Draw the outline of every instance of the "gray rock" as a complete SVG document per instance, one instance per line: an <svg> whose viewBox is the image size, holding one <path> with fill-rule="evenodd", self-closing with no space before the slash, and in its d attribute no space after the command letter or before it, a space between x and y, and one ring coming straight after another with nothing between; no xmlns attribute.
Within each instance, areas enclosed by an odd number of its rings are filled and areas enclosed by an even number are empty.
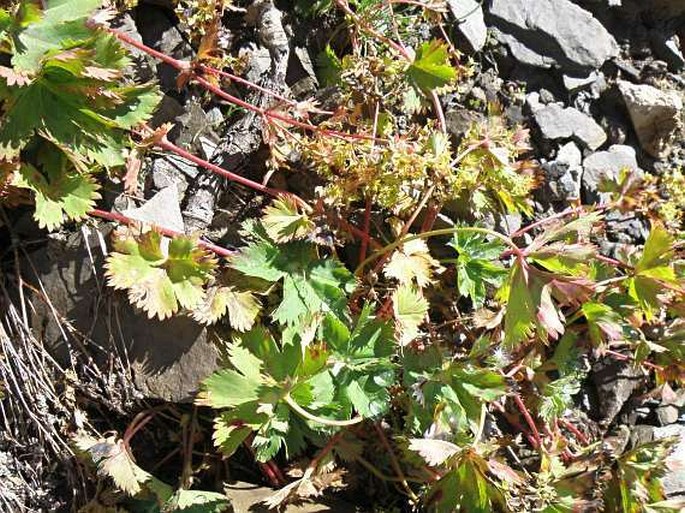
<svg viewBox="0 0 685 513"><path fill-rule="evenodd" d="M604 178L611 179L617 179L622 169L629 169L639 176L643 176L643 172L639 167L636 158L636 152L632 147L623 145L613 145L606 151L597 152L588 156L583 163L582 185L584 200L587 203L594 203L603 199L600 195L598 188L601 182Z"/></svg>
<svg viewBox="0 0 685 513"><path fill-rule="evenodd" d="M448 0L448 6L452 15L456 21L456 27L468 44L471 50L475 51L479 51L484 47L487 37L487 28L484 19L483 11L480 3L475 0Z"/></svg>
<svg viewBox="0 0 685 513"><path fill-rule="evenodd" d="M184 223L180 207L180 199L178 191L176 187L167 187L156 194L148 200L139 208L127 210L121 213L128 217L135 220L147 223L151 223L161 227L181 233L184 233Z"/></svg>
<svg viewBox="0 0 685 513"><path fill-rule="evenodd" d="M533 112L537 111L545 105L541 102L540 93L536 91L528 93L525 98L525 102L528 108Z"/></svg>
<svg viewBox="0 0 685 513"><path fill-rule="evenodd" d="M263 75L267 73L271 66L271 57L268 49L252 44L251 44L244 47L239 50L239 57L249 59L249 64L245 76L246 79L254 83L259 83Z"/></svg>
<svg viewBox="0 0 685 513"><path fill-rule="evenodd" d="M527 65L545 69L551 68L557 63L554 59L541 54L531 49L522 43L514 36L498 30L493 30L493 35L496 40L508 47L513 57L519 62Z"/></svg>
<svg viewBox="0 0 685 513"><path fill-rule="evenodd" d="M582 156L581 152L573 142L569 142L560 149L555 160L550 162L546 162L542 164L542 169L545 174L545 180L544 189L548 195L548 200L552 202L566 202L580 198L580 181L582 173L581 160L582 162Z"/></svg>
<svg viewBox="0 0 685 513"><path fill-rule="evenodd" d="M177 59L188 60L196 53L192 47L175 23L174 18L167 9L145 3L141 3L136 10L136 20L143 42L148 46ZM176 81L178 73L173 67L165 63L157 62L157 75L163 91L177 91Z"/></svg>
<svg viewBox="0 0 685 513"><path fill-rule="evenodd" d="M563 75L562 79L564 86L568 92L575 92L582 89L588 88L599 81L605 81L604 74L600 71L592 71L588 76L582 77L576 77L569 75Z"/></svg>
<svg viewBox="0 0 685 513"><path fill-rule="evenodd" d="M663 486L667 497L681 496L685 495L685 425L672 424L668 426L660 427L654 429L653 433L656 440L672 437L676 437L680 440L674 450L666 461L669 469L662 479Z"/></svg>
<svg viewBox="0 0 685 513"><path fill-rule="evenodd" d="M481 114L472 110L463 108L459 108L450 110L445 113L446 123L448 132L455 137L460 138L470 129L472 125L485 121L485 117Z"/></svg>
<svg viewBox="0 0 685 513"><path fill-rule="evenodd" d="M642 424L637 424L632 427L631 431L630 440L630 444L631 448L637 447L653 441L654 439L654 434L655 426Z"/></svg>
<svg viewBox="0 0 685 513"><path fill-rule="evenodd" d="M168 94L164 94L150 122L151 126L156 128L161 126L166 123L173 122L185 112L182 104L176 99ZM175 141L177 136L181 129L181 126L174 126L168 134L168 138L172 141Z"/></svg>
<svg viewBox="0 0 685 513"><path fill-rule="evenodd" d="M92 360L106 376L114 369L125 372L145 398L177 402L190 400L198 389L199 383L217 369L219 353L207 329L181 315L165 321L149 320L146 315L133 309L124 295L105 286L101 253L97 250L98 242L94 237L89 242L94 260L92 264L81 234L75 234L66 241L50 241L48 248L31 254L32 268L27 269L24 277L37 291L43 289L51 305L32 292L31 325L36 336L62 364L69 365L70 353L81 352L82 361ZM108 378L119 384L120 376Z"/></svg>
<svg viewBox="0 0 685 513"><path fill-rule="evenodd" d="M489 11L493 24L504 34L509 36L507 43L517 59L523 55L526 63L547 68L551 63L569 72L587 72L600 67L609 59L617 55L619 50L617 43L604 27L587 11L568 0L492 0ZM518 45L511 43L511 38L517 41ZM519 45L525 47L526 51L522 50Z"/></svg>
<svg viewBox="0 0 685 513"><path fill-rule="evenodd" d="M663 91L648 85L637 85L624 81L619 81L618 85L642 148L653 157L660 158L665 157L670 151L669 146L677 130L681 124L680 118L683 105L681 94L675 91Z"/></svg>
<svg viewBox="0 0 685 513"><path fill-rule="evenodd" d="M605 217L606 225L606 236L610 241L624 245L643 245L649 233L649 225L642 217L635 216L633 212L626 212L624 213L614 210L607 213Z"/></svg>
<svg viewBox="0 0 685 513"><path fill-rule="evenodd" d="M545 105L549 104L557 102L556 101L556 99L551 91L548 90L543 88L539 90L540 98L540 102Z"/></svg>
<svg viewBox="0 0 685 513"><path fill-rule="evenodd" d="M195 153L199 153L203 151L202 145L199 140L203 137L218 141L218 136L213 132L212 123L201 106L199 98L192 98L186 105L183 113L176 118L176 126L178 129L175 140L176 144ZM209 155L202 155L206 158Z"/></svg>
<svg viewBox="0 0 685 513"><path fill-rule="evenodd" d="M596 387L599 404L599 424L605 427L610 425L634 392L646 382L646 375L641 368L635 367L629 362L605 359L597 362L593 365L592 379Z"/></svg>
<svg viewBox="0 0 685 513"><path fill-rule="evenodd" d="M217 127L223 123L225 118L221 111L218 107L214 107L206 112L206 118L208 122L213 127Z"/></svg>
<svg viewBox="0 0 685 513"><path fill-rule="evenodd" d="M188 185L186 176L171 160L165 157L155 158L152 162L150 171L154 187L159 191L171 187L175 187L179 198L182 197L187 189Z"/></svg>
<svg viewBox="0 0 685 513"><path fill-rule="evenodd" d="M292 56L300 65L296 67L291 65L288 71L289 75L289 81L293 83L290 87L292 93L295 98L305 98L315 94L320 85L316 75L315 68L308 51L306 47L295 47L292 52ZM299 68L296 72L293 68Z"/></svg>
<svg viewBox="0 0 685 513"><path fill-rule="evenodd" d="M678 420L679 414L678 407L671 405L661 405L656 410L656 414L658 422L660 426L667 426L676 423Z"/></svg>
<svg viewBox="0 0 685 513"><path fill-rule="evenodd" d="M211 161L212 158L217 149L218 145L216 141L210 138L205 137L201 136L198 138L201 148L206 160Z"/></svg>
<svg viewBox="0 0 685 513"><path fill-rule="evenodd" d="M573 138L585 147L594 151L606 142L607 137L603 129L589 116L572 107L564 108L556 104L550 104L534 111L533 116L544 138L554 140Z"/></svg>

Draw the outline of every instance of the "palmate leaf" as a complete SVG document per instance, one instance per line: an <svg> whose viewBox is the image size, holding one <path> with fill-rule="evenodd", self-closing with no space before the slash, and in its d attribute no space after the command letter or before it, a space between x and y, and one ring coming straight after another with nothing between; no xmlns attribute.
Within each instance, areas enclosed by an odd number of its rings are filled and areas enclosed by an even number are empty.
<svg viewBox="0 0 685 513"><path fill-rule="evenodd" d="M198 396L196 403L200 405L213 407L217 409L226 408L232 408L259 399L260 390L264 383L261 377L246 376L232 369L223 369L213 374L204 381L201 393Z"/></svg>
<svg viewBox="0 0 685 513"><path fill-rule="evenodd" d="M409 449L418 453L426 462L429 466L439 466L444 464L453 456L459 453L461 449L456 445L447 441L436 439L428 439L424 438L420 439L414 438L409 440Z"/></svg>
<svg viewBox="0 0 685 513"><path fill-rule="evenodd" d="M406 345L413 341L420 333L419 327L424 322L429 309L428 301L424 298L419 289L409 285L400 285L393 294L393 310L400 336L400 345Z"/></svg>
<svg viewBox="0 0 685 513"><path fill-rule="evenodd" d="M648 321L652 320L656 314L666 303L659 298L665 291L665 285L670 286L672 290L680 290L680 296L685 295L685 289L677 278L673 264L673 247L675 242L673 238L664 227L658 224L654 224L647 240L641 257L635 265L634 275L630 277L627 283L629 296L636 301Z"/></svg>
<svg viewBox="0 0 685 513"><path fill-rule="evenodd" d="M489 241L484 235L476 233L456 232L449 245L459 253L456 260L448 261L456 265L458 289L461 296L470 298L476 308L482 306L486 297L487 285L497 287L501 285L506 274L506 270L499 261L500 256L506 247L498 240Z"/></svg>
<svg viewBox="0 0 685 513"><path fill-rule="evenodd" d="M159 101L157 89L151 86L139 86L134 94L120 95L121 91L111 87L111 83L89 79L71 79L57 78L55 73L45 74L27 87L8 87L6 95L0 94L6 101L4 122L0 128L0 157L13 158L36 133L43 133L58 144L68 149L88 163L96 163L106 168L124 165L124 150L129 144L128 134L124 131L130 125L147 121L154 111ZM113 108L99 105L92 98L91 90L100 90L104 84L110 84L110 97L104 96L98 100L103 102L106 98L110 105L121 103L120 107ZM69 75L60 70L59 75Z"/></svg>
<svg viewBox="0 0 685 513"><path fill-rule="evenodd" d="M531 266L522 259L518 259L512 267L508 281L506 311L504 322L504 343L509 346L513 346L529 338L536 330L541 338L549 337L556 339L565 332L563 315L559 305L571 304L580 305L589 299L593 290L593 283L584 278L570 277L545 272Z"/></svg>
<svg viewBox="0 0 685 513"><path fill-rule="evenodd" d="M252 292L246 291L241 291L229 286L213 286L206 290L204 301L192 309L192 317L197 321L204 324L214 324L228 313L229 321L232 328L242 332L250 330L256 321L262 306Z"/></svg>
<svg viewBox="0 0 685 513"><path fill-rule="evenodd" d="M97 191L99 187L90 175L76 170L64 153L60 152L56 147L46 145L38 161L42 166L43 173L30 164L23 164L18 172L14 176L12 186L28 189L34 192L36 205L34 216L40 227L52 231L68 220L76 221L85 218L100 197Z"/></svg>
<svg viewBox="0 0 685 513"><path fill-rule="evenodd" d="M613 471L611 479L604 490L604 511L611 513L650 511L667 511L676 512L682 511L685 506L685 500L681 499L666 502L663 486L660 479L666 471L666 459L679 441L676 437L659 440L641 445L619 457Z"/></svg>
<svg viewBox="0 0 685 513"><path fill-rule="evenodd" d="M85 435L75 437L74 442L80 452L87 454L96 466L98 475L110 478L119 489L128 495L134 497L144 492L150 492L157 497L160 503L167 501L172 495L173 491L170 486L162 482L140 467L135 463L129 454L124 441L113 437L98 440Z"/></svg>
<svg viewBox="0 0 685 513"><path fill-rule="evenodd" d="M264 215L261 222L266 232L271 239L278 243L288 242L288 241L305 238L310 235L314 227L314 223L309 219L307 215L299 212L297 205L293 199L289 197L283 197L277 199L264 210Z"/></svg>
<svg viewBox="0 0 685 513"><path fill-rule="evenodd" d="M231 267L245 275L270 282L282 282L282 301L272 313L274 320L285 326L298 324L307 318L318 314L331 312L339 317L345 317L347 297L357 285L354 277L336 258L318 258L315 245L302 241L295 241L283 244L277 244L265 236L243 248L231 260Z"/></svg>
<svg viewBox="0 0 685 513"><path fill-rule="evenodd" d="M417 49L415 59L409 67L407 73L410 79L416 87L425 93L429 93L431 90L445 86L454 81L457 75L455 68L450 65L447 44L438 40L434 40L429 43L424 43Z"/></svg>
<svg viewBox="0 0 685 513"><path fill-rule="evenodd" d="M451 513L458 511L481 513L489 513L493 511L508 511L505 498L502 491L503 487L492 471L490 463L473 449L464 449L451 465L451 469L439 480L432 485L428 493L426 500L430 510L440 513ZM507 474L516 475L510 468Z"/></svg>
<svg viewBox="0 0 685 513"><path fill-rule="evenodd" d="M227 357L231 367L218 371L204 381L197 399L197 404L225 410L215 421L214 443L227 454L231 454L249 435L254 434L252 445L259 461L268 460L284 447L288 454L296 454L306 447L305 436L317 430L330 429L331 422L348 422L355 412L366 417L378 417L387 412L390 403L388 389L394 380L391 356L394 352L393 332L388 322L375 320L370 316L371 308L367 307L352 331L335 316L329 313L320 328L318 336L327 342L309 341L310 335L303 333L298 325L285 327L278 343L266 328L258 325L248 332L236 335L227 348Z"/></svg>
<svg viewBox="0 0 685 513"><path fill-rule="evenodd" d="M569 374L558 379L545 384L542 390L540 403L538 411L541 418L547 423L551 423L563 416L567 410L571 408L573 404L573 396L579 392L581 387L581 382L584 377L582 373L578 372L574 374Z"/></svg>
<svg viewBox="0 0 685 513"><path fill-rule="evenodd" d="M388 388L395 381L394 368L391 358L394 353L394 333L391 324L387 321L376 319L371 314L371 306L367 304L363 309L352 332L339 320L331 316L324 319L321 328L321 337L329 348L328 361L331 366L330 374L338 392L338 403L342 405L347 404L353 407L358 413L367 418L377 418L388 411L390 398Z"/></svg>
<svg viewBox="0 0 685 513"><path fill-rule="evenodd" d="M23 7L26 14L21 22L16 23L6 37L6 41L13 49L12 63L15 72L32 79L19 82L4 75L0 79L0 97L4 102L4 121L0 129L0 158L15 158L31 138L39 133L86 163L96 163L106 168L123 165L125 148L130 144L127 129L149 119L160 99L157 89L151 86L123 86L117 80L127 62L125 51L114 37L86 26L87 17L101 2L90 0L51 0L43 13L27 2Z"/></svg>
<svg viewBox="0 0 685 513"><path fill-rule="evenodd" d="M617 341L623 339L623 326L625 322L619 313L612 309L611 305L591 301L583 303L581 310L587 321L590 338L593 343L598 346L605 340L612 341Z"/></svg>
<svg viewBox="0 0 685 513"><path fill-rule="evenodd" d="M147 313L150 318L156 317L162 320L174 314L181 308L193 309L203 302L205 294L204 287L216 265L216 261L211 254L197 246L195 240L185 237L178 237L169 242L168 251L163 252L163 236L156 231L149 231L137 237L126 234L115 239L114 250L108 257L106 264L108 285L120 290L127 290L130 301Z"/></svg>
<svg viewBox="0 0 685 513"><path fill-rule="evenodd" d="M18 70L36 72L40 69L42 57L48 52L57 50L69 44L75 46L90 36L91 32L87 27L85 23L90 14L102 5L101 0L48 0L44 11L40 12L28 2L23 3L23 10L31 9L21 22L14 26L14 33L17 42L11 64Z"/></svg>
<svg viewBox="0 0 685 513"><path fill-rule="evenodd" d="M499 293L500 298L506 298L506 313L504 323L504 344L512 347L536 333L543 340L549 338L556 339L565 332L563 312L559 308L564 305L579 306L588 301L594 289L594 283L585 277L588 273L588 265L596 254L596 248L585 241L601 218L596 212L564 224L550 225L539 235L532 242L514 262L506 282Z"/></svg>
<svg viewBox="0 0 685 513"><path fill-rule="evenodd" d="M284 344L283 348L279 347L269 332L263 326L257 326L248 332L236 336L228 347L228 360L232 367L217 371L203 382L195 404L213 407L217 409L229 408L215 422L214 443L229 455L251 434L255 434L252 444L259 462L269 460L284 446L288 452L297 452L303 447L303 436L291 416L289 407L284 400L284 388L290 391L289 397L300 399L297 390L312 376L306 372L317 373L325 362L325 356L320 365L301 365L305 361L311 358L311 352L293 344ZM310 394L307 406L313 407Z"/></svg>
<svg viewBox="0 0 685 513"><path fill-rule="evenodd" d="M393 278L399 281L400 284L409 284L415 282L421 288L428 286L432 280L433 273L439 269L439 264L430 254L427 244L422 239L416 239L403 244L398 250L394 252L384 269L384 274L389 278Z"/></svg>
<svg viewBox="0 0 685 513"><path fill-rule="evenodd" d="M429 432L435 435L448 435L464 441L479 432L483 414L483 409L487 403L500 399L507 391L507 385L503 375L490 370L476 368L462 362L451 362L436 370L432 364L430 369L422 372L411 371L407 373L406 385L413 391L416 400L412 402L410 417L413 431L419 433Z"/></svg>
<svg viewBox="0 0 685 513"><path fill-rule="evenodd" d="M215 418L213 436L214 445L227 457L233 455L238 448L249 436L253 432L253 428L245 423L242 419L234 417L230 411ZM255 410L257 406L255 402L254 406Z"/></svg>

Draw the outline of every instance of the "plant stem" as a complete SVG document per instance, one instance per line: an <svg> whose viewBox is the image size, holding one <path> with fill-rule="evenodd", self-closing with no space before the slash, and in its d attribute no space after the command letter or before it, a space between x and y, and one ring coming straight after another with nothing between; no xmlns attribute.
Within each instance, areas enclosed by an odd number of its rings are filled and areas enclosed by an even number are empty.
<svg viewBox="0 0 685 513"><path fill-rule="evenodd" d="M256 454L254 449L251 444L247 440L243 441L243 446L248 450L255 460L260 469L272 486L277 487L282 486L283 482L279 479L277 475L272 468L268 464L264 462L260 462L256 460Z"/></svg>
<svg viewBox="0 0 685 513"><path fill-rule="evenodd" d="M534 439L538 449L542 450L542 444L540 435L536 425L530 413L525 405L522 400L519 394L515 394L513 397L516 404L519 410L523 416L530 429L533 434Z"/></svg>
<svg viewBox="0 0 685 513"><path fill-rule="evenodd" d="M581 206L579 207L572 207L568 208L563 211L544 218L530 224L518 230L511 235L512 239L517 238L521 236L525 233L541 226L555 220L561 219L567 216L583 212L585 211L585 207Z"/></svg>
<svg viewBox="0 0 685 513"><path fill-rule="evenodd" d="M252 189L269 195L276 198L287 196L291 198L307 211L311 211L311 207L300 197L284 190L276 189L269 187L222 168L203 159L166 140L161 140L154 143L160 148L174 153L204 168L229 180L248 187Z"/></svg>
<svg viewBox="0 0 685 513"><path fill-rule="evenodd" d="M431 185L422 198L420 202L408 220L404 224L399 234L398 239L401 239L405 237L418 216L423 209L435 190L435 185ZM389 254L382 256L374 268L374 271L378 272L388 258ZM362 261L365 259L359 259Z"/></svg>
<svg viewBox="0 0 685 513"><path fill-rule="evenodd" d="M303 408L287 393L283 398L284 402L293 410L305 419L322 425L334 427L348 427L362 422L366 419L360 416L355 417L351 419L342 421L340 420L321 418L309 412Z"/></svg>
<svg viewBox="0 0 685 513"><path fill-rule="evenodd" d="M445 115L437 93L435 90L432 90L430 94L431 99L433 106L438 122L438 126L441 132L445 134L447 133L447 125Z"/></svg>
<svg viewBox="0 0 685 513"><path fill-rule="evenodd" d="M634 361L635 359L633 356L625 355L615 351L608 349L604 349L603 352L608 355L612 356L617 359L623 361ZM639 363L646 367L651 368L655 370L664 371L663 367L648 361L643 361Z"/></svg>
<svg viewBox="0 0 685 513"><path fill-rule="evenodd" d="M343 218L337 215L328 216L334 223L339 225L342 229L346 230L354 237L358 237L362 240L366 240L372 248L379 249L383 247L380 243L363 230L353 225Z"/></svg>
<svg viewBox="0 0 685 513"><path fill-rule="evenodd" d="M559 422L575 436L578 441L587 446L591 443L586 436L575 426L570 422L565 419L560 419Z"/></svg>
<svg viewBox="0 0 685 513"><path fill-rule="evenodd" d="M335 0L335 3L353 20L354 24L372 36L396 51L404 58L408 61L412 61L412 58L408 51L398 43L394 41L377 31L367 23L361 19L358 15L351 10L346 0Z"/></svg>
<svg viewBox="0 0 685 513"><path fill-rule="evenodd" d="M242 84L250 88L270 96L293 107L297 105L297 102L281 95L276 92L263 87L239 76L204 64L201 64L197 67L202 71L208 74L212 74L227 78L232 81Z"/></svg>
<svg viewBox="0 0 685 513"><path fill-rule="evenodd" d="M123 42L136 48L168 64L178 70L186 73L191 72L191 79L208 91L235 105L256 113L272 121L277 120L308 131L318 132L324 135L345 139L366 140L373 140L379 142L387 142L383 139L378 139L362 134L345 133L333 130L324 129L318 126L305 123L279 113L264 109L256 106L224 91L202 77L192 72L192 67L189 62L176 59L151 48L146 45L115 29L107 28L106 30Z"/></svg>
<svg viewBox="0 0 685 513"><path fill-rule="evenodd" d="M311 461L308 466L308 467L315 471L321 461L333 448L344 434L346 430L340 430L331 437L326 444L316 455Z"/></svg>
<svg viewBox="0 0 685 513"><path fill-rule="evenodd" d="M595 257L597 260L628 270L632 270L633 266L613 258L609 257L599 254L595 255Z"/></svg>

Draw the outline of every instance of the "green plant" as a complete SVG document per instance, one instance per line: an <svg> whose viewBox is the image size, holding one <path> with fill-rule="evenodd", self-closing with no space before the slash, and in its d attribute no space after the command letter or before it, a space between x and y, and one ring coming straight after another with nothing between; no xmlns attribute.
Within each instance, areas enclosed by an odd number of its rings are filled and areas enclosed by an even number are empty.
<svg viewBox="0 0 685 513"><path fill-rule="evenodd" d="M461 79L470 72L447 40L409 34L416 22L440 24L441 2L317 1L310 12L339 9L351 34L348 46L327 45L319 62L324 80L339 87L340 101L335 112L319 110L311 101L296 102L209 65L219 12L230 4L184 3L198 18L189 20L206 45L192 64L164 55L108 27L93 0L52 0L44 10L29 1L0 14L1 49L11 56L11 67L1 68L0 197L6 206L27 200L17 189L34 194L37 224L52 230L92 214L128 226L117 230L105 266L108 283L148 316L162 320L184 313L205 324L221 323L222 368L204 381L196 405L213 409L215 445L227 458L246 448L271 474L278 463L293 464L298 476L265 502L272 507L340 485L346 467L402 490L388 505L440 511L571 511L594 507L633 512L677 509L681 503L664 501L660 480L671 442L602 450L601 435L584 433L577 397L592 361L613 357L643 368L655 386L683 385L683 318L685 291L682 236L676 207L650 209L646 199L663 192L676 199L682 179L678 172L668 173L657 188L623 175L602 189L612 197L603 207L579 206L534 220L530 193L539 180L530 161L527 130L510 126L494 106L485 123L473 126L459 141L448 136L440 95L448 90L458 96ZM158 227L138 227L123 215L97 210L99 176L126 164L135 138L143 146L171 151L237 184L274 198L258 217L243 223L242 245L235 251ZM144 126L159 98L154 85L126 83L122 75L127 59L120 40L177 69L185 87L202 87L230 105L261 116L273 166L284 168L291 149L301 154L299 172L316 172L320 187L299 197L223 169L185 151ZM168 487L134 464L124 439L82 439L77 445L91 457L99 473L127 495L161 511L224 511L224 496ZM652 222L645 246L610 257L599 250L605 213L632 209ZM277 107L264 109L220 88L220 76L278 99ZM492 215L520 213L525 226L507 235L484 225ZM443 227L432 229L438 213Z"/></svg>
<svg viewBox="0 0 685 513"><path fill-rule="evenodd" d="M114 37L92 26L91 16L101 2L91 0L50 1L44 11L31 2L19 3L12 12L0 10L0 50L11 56L11 68L2 67L0 75L0 99L3 103L3 120L0 130L0 156L4 161L18 163L10 181L16 187L29 189L35 193L36 208L35 217L41 226L54 229L67 220L78 220L84 217L99 197L93 175L101 170L108 171L124 164L131 142L130 129L150 118L160 98L155 85L127 85L122 78L122 71L129 61L124 50ZM26 154L36 156L22 160Z"/></svg>

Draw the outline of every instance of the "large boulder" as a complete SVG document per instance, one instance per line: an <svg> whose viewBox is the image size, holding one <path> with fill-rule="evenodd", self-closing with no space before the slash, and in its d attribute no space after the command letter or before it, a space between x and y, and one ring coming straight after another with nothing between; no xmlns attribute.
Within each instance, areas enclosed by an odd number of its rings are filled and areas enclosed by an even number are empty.
<svg viewBox="0 0 685 513"><path fill-rule="evenodd" d="M528 64L540 67L556 66L569 73L585 74L600 67L609 59L618 55L619 48L615 40L596 18L589 12L568 0L491 0L489 9L490 21L500 32L515 58Z"/></svg>
<svg viewBox="0 0 685 513"><path fill-rule="evenodd" d="M77 233L64 240L51 240L46 248L32 254L23 277L31 286L31 324L36 336L62 364L67 365L72 357L76 356L77 361L93 361L105 374L112 369L129 371L133 382L145 398L176 402L191 400L198 389L200 381L217 369L218 351L208 330L187 317L178 316L165 321L149 320L145 314L134 309L123 294L114 291L105 285L103 273L103 259L97 237L93 236L86 242L81 234Z"/></svg>
<svg viewBox="0 0 685 513"><path fill-rule="evenodd" d="M682 94L675 91L663 91L649 85L638 85L625 81L619 81L618 86L630 116L641 146L647 153L656 158L666 157L670 150L670 145L681 123L681 114L683 107Z"/></svg>

